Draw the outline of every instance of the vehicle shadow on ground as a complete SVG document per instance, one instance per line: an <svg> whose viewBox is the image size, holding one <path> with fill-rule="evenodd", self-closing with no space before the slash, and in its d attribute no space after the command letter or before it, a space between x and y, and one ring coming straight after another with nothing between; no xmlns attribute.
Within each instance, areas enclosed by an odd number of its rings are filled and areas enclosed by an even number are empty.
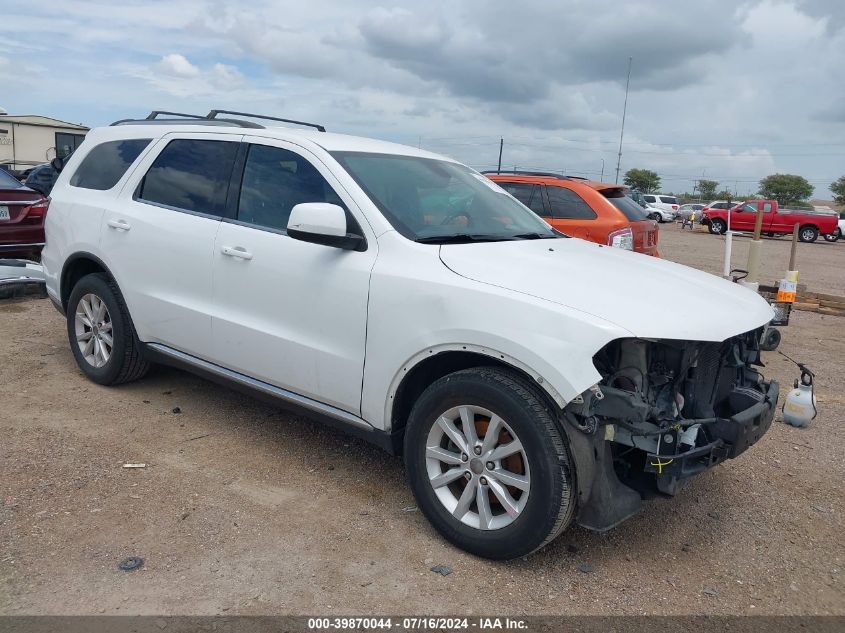
<svg viewBox="0 0 845 633"><path fill-rule="evenodd" d="M337 511L358 514L359 508L375 515L389 516L403 533L415 532L436 544L443 541L418 510L405 478L402 460L373 445L315 421L182 371L166 367L155 367L145 379L119 388L125 395L147 400L159 408L178 407L180 424L186 424L178 452L201 450L202 442L215 439L225 445L239 445L240 451L249 451L250 460L242 464L235 463L242 486L272 484L275 471L274 460L293 460L305 467L304 477L313 479L308 485L331 487L330 494L343 496L345 507ZM694 554L714 545L726 522L736 523L739 500L724 499L723 472L717 469L694 478L674 499L656 498L644 501L640 512L609 532L600 534L588 531L574 524L555 541L538 553L506 564L516 571L530 571L553 565L576 566L586 561L590 568L616 565L634 553L652 552ZM450 548L457 559L466 558L484 562L454 548ZM326 484L326 473L338 480ZM217 459L228 459L217 450Z"/></svg>

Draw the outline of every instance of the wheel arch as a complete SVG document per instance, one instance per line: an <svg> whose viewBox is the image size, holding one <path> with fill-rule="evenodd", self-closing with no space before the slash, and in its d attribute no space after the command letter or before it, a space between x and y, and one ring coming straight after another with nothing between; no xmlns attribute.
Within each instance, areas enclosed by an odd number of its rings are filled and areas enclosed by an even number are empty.
<svg viewBox="0 0 845 633"><path fill-rule="evenodd" d="M392 433L401 435L414 403L426 388L435 381L450 373L474 367L497 367L511 371L539 387L538 391L544 396L552 409L558 409L565 405L566 401L559 391L539 374L517 359L491 348L467 344L445 344L428 348L409 359L399 371L391 384L388 394L385 415Z"/></svg>
<svg viewBox="0 0 845 633"><path fill-rule="evenodd" d="M78 281L86 275L96 273L105 273L110 279L114 281L114 277L108 268L102 260L96 256L88 252L81 251L73 254L66 259L61 272L59 284L60 298L62 308L66 311L68 301L73 288Z"/></svg>

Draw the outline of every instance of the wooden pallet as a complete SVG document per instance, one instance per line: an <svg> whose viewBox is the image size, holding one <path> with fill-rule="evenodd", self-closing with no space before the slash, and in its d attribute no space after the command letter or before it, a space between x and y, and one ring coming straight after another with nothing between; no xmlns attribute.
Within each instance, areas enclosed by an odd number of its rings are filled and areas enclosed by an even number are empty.
<svg viewBox="0 0 845 633"><path fill-rule="evenodd" d="M798 284L798 290L796 302L793 305L793 309L798 310L816 312L821 314L845 317L845 297L841 296L808 291L805 284ZM777 294L777 286L769 286L761 285L759 289L762 295L772 297Z"/></svg>

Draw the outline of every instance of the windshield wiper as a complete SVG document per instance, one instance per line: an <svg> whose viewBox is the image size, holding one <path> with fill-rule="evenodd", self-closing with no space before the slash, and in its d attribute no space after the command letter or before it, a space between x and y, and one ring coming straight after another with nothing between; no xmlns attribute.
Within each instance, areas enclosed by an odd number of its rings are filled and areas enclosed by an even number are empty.
<svg viewBox="0 0 845 633"><path fill-rule="evenodd" d="M545 233L541 234L537 232L532 232L528 233L517 234L510 237L517 239L555 239L561 236L555 234Z"/></svg>
<svg viewBox="0 0 845 633"><path fill-rule="evenodd" d="M456 234L437 235L418 237L414 241L421 243L457 243L480 242L489 242L510 240L514 238L510 236L488 235L481 234L455 233Z"/></svg>

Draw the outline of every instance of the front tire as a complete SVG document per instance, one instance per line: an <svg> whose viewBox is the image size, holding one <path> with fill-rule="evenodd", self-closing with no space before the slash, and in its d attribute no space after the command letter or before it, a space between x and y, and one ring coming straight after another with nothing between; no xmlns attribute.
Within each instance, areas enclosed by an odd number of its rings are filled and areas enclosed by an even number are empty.
<svg viewBox="0 0 845 633"><path fill-rule="evenodd" d="M67 330L72 352L81 370L93 382L104 385L113 385L135 380L147 373L150 365L144 358L124 300L116 284L103 273L85 275L72 289L67 306Z"/></svg>
<svg viewBox="0 0 845 633"><path fill-rule="evenodd" d="M415 404L409 418L404 441L404 451L408 480L421 510L438 531L453 544L476 555L493 559L509 559L529 554L550 542L571 523L576 507L574 476L565 436L556 424L552 412L534 386L517 374L497 368L473 368L449 374L429 386Z"/></svg>
<svg viewBox="0 0 845 633"><path fill-rule="evenodd" d="M832 234L824 235L824 239L829 242L837 242L841 237L841 229L837 227Z"/></svg>
<svg viewBox="0 0 845 633"><path fill-rule="evenodd" d="M727 227L724 221L718 218L710 221L709 227L709 231L714 234L722 234L726 232Z"/></svg>

